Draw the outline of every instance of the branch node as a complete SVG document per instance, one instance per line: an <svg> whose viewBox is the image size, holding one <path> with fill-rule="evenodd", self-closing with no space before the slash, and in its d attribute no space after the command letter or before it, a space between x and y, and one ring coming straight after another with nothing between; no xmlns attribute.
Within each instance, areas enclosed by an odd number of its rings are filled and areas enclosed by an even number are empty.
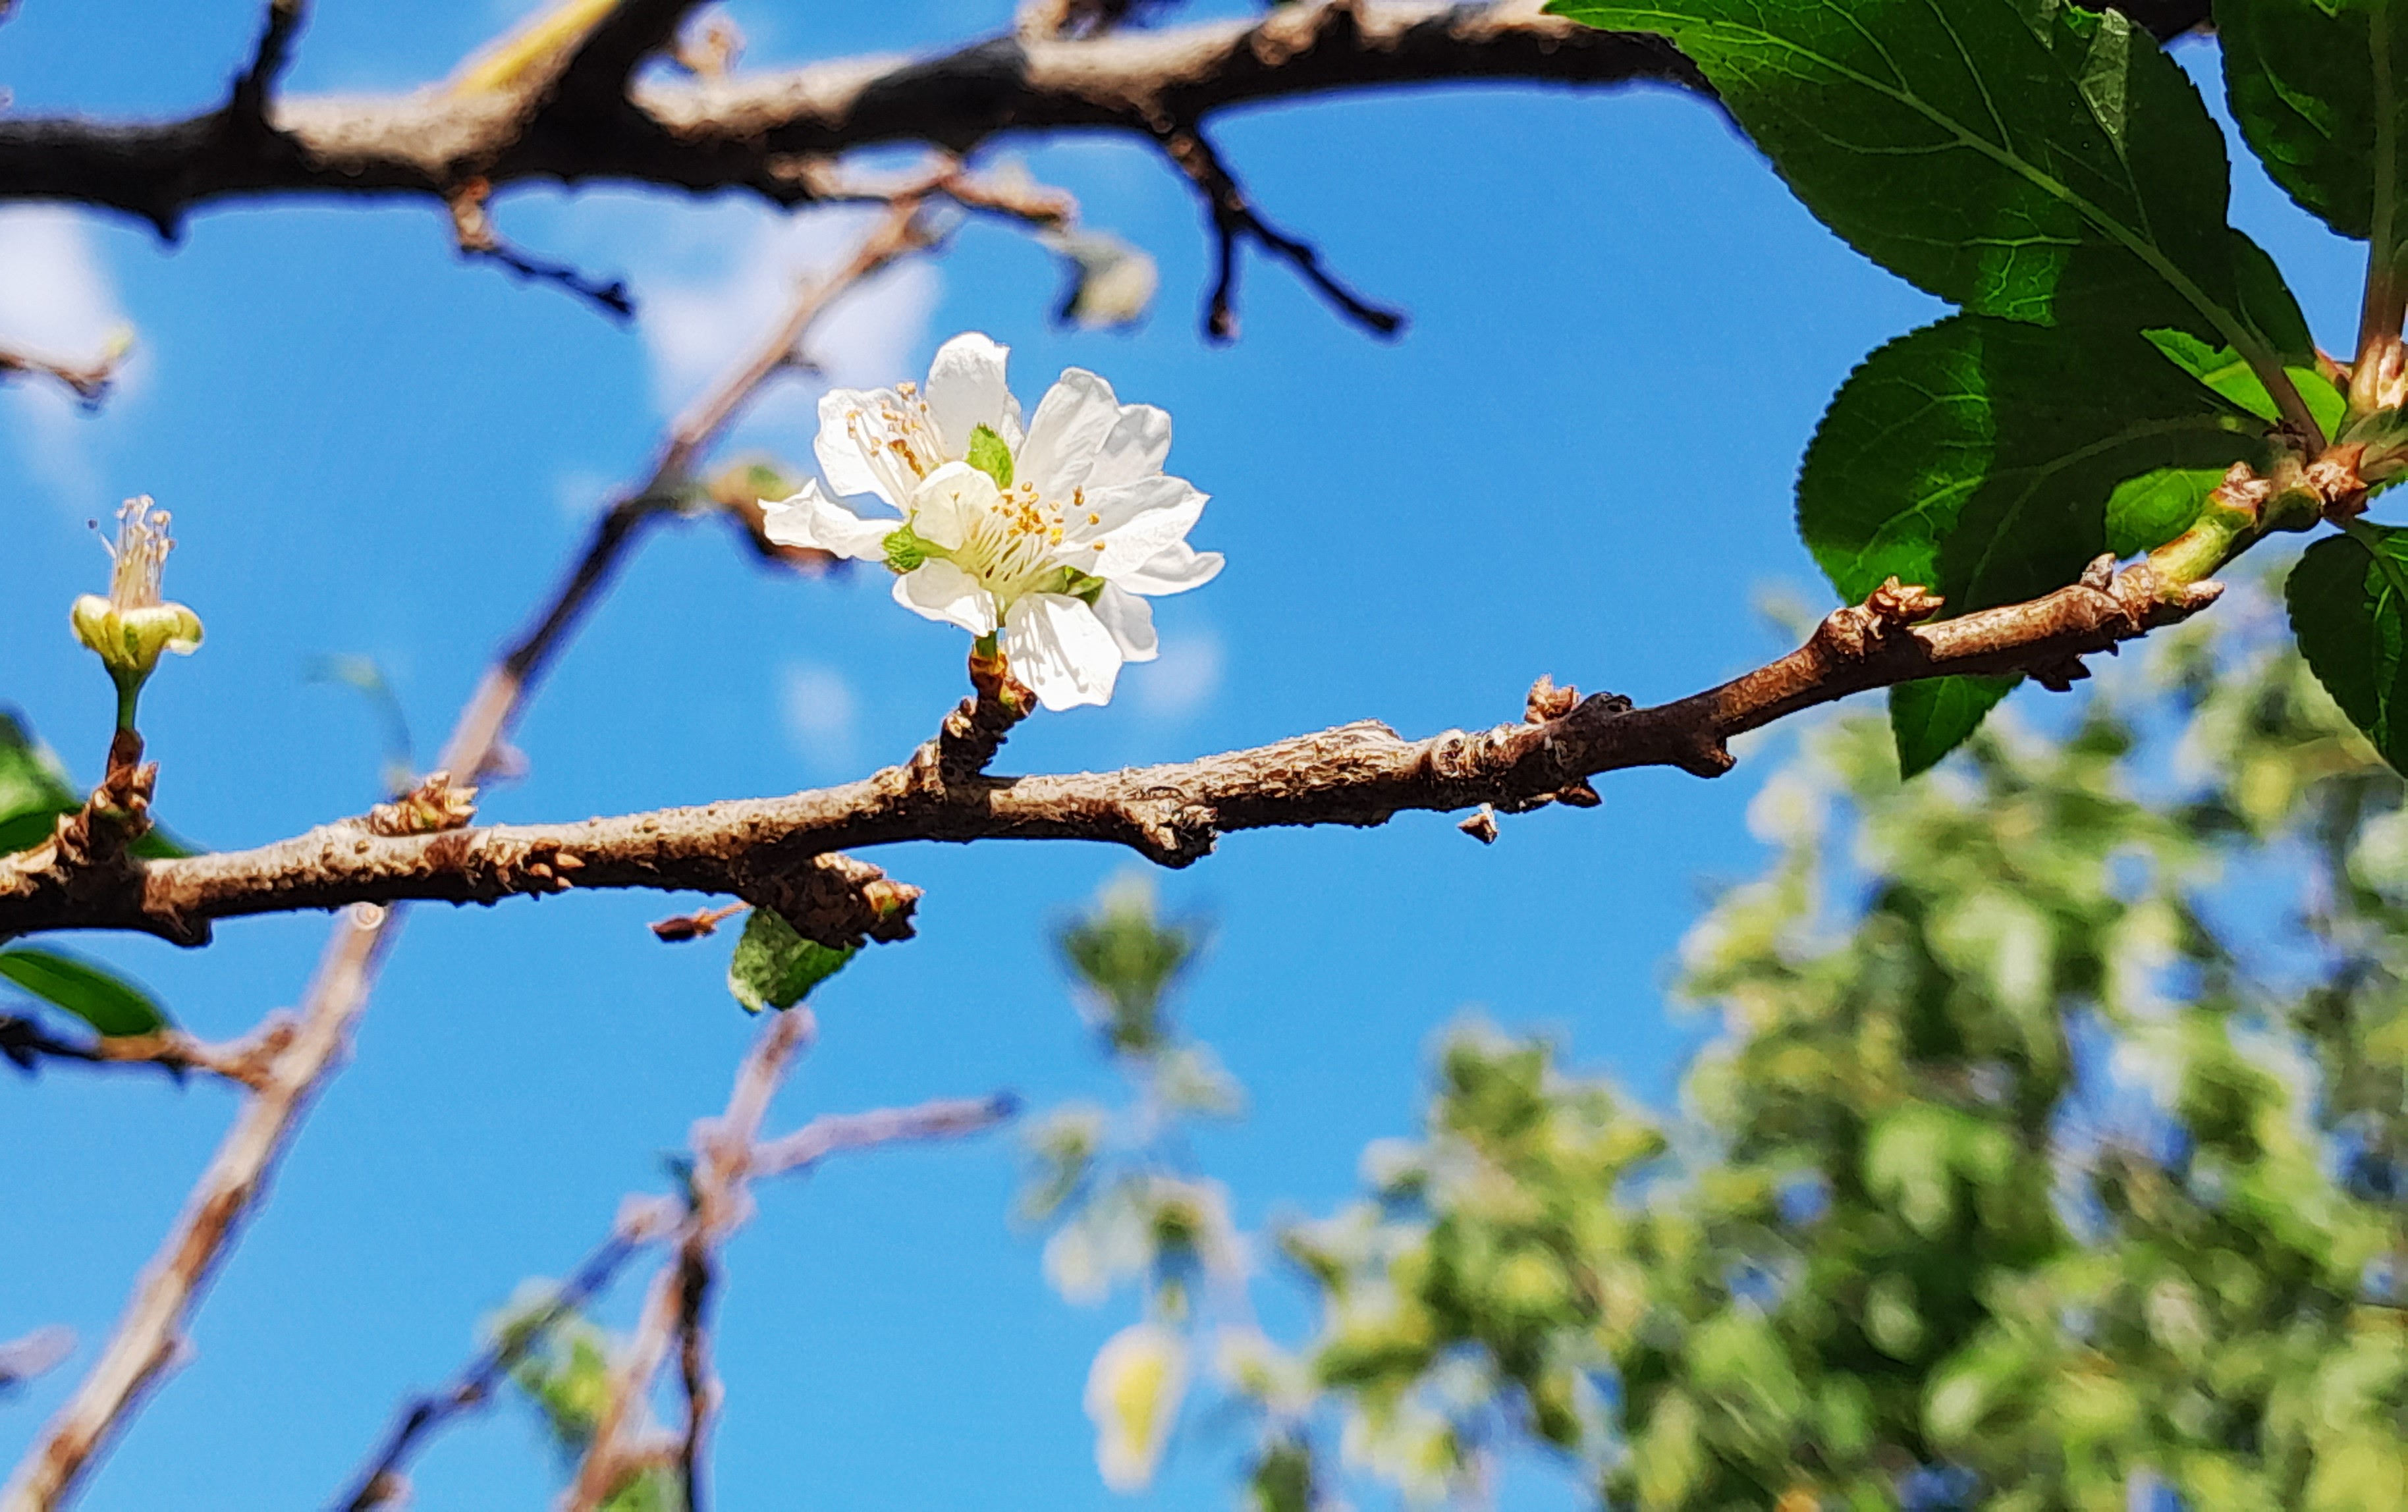
<svg viewBox="0 0 2408 1512"><path fill-rule="evenodd" d="M393 802L372 806L363 822L370 834L387 837L427 834L466 827L474 818L478 790L473 784L453 785L448 770L432 771L408 792L398 795Z"/></svg>
<svg viewBox="0 0 2408 1512"><path fill-rule="evenodd" d="M1500 833L1494 806L1484 802L1469 816L1458 822L1457 828L1484 846L1495 844Z"/></svg>

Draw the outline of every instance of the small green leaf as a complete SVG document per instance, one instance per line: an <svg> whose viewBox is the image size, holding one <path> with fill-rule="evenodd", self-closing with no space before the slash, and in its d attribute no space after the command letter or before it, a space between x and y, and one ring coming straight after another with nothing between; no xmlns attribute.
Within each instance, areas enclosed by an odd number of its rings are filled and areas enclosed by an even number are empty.
<svg viewBox="0 0 2408 1512"><path fill-rule="evenodd" d="M2269 175L2296 202L2343 235L2366 240L2377 223L2392 215L2408 164L2401 150L2408 138L2408 18L2394 13L2387 0L2217 0L2214 8L2230 112Z"/></svg>
<svg viewBox="0 0 2408 1512"><path fill-rule="evenodd" d="M0 976L22 990L81 1020L102 1036L118 1037L151 1034L168 1026L170 1020L147 991L96 963L61 952L22 947L0 951Z"/></svg>
<svg viewBox="0 0 2408 1512"><path fill-rule="evenodd" d="M1977 729L1987 714L2021 679L2009 678L1952 676L1896 685L1890 691L1891 723L1902 777L1913 777L1932 767Z"/></svg>
<svg viewBox="0 0 2408 1512"><path fill-rule="evenodd" d="M2258 376L2232 348L2209 345L2186 332L2170 329L2145 331L2144 336L2178 367L2244 410L2270 421L2279 419L2279 408ZM2312 367L2292 365L2284 370L2328 437L2333 435L2345 419L2348 395Z"/></svg>
<svg viewBox="0 0 2408 1512"><path fill-rule="evenodd" d="M2345 535L2322 538L2310 547L2290 575L2286 592L2291 626L2309 666L2343 710L2395 768L2408 773L2408 531L2359 522Z"/></svg>
<svg viewBox="0 0 2408 1512"><path fill-rule="evenodd" d="M970 466L988 475L999 489L1009 489L1013 483L1014 464L1010 449L997 432L983 424L973 427L966 459Z"/></svg>
<svg viewBox="0 0 2408 1512"><path fill-rule="evenodd" d="M35 741L15 711L0 708L0 855L17 852L36 844L50 834L56 816L77 811L81 803L53 753Z"/></svg>
<svg viewBox="0 0 2408 1512"><path fill-rule="evenodd" d="M855 948L833 949L799 935L784 920L770 910L756 907L751 913L732 958L727 976L728 989L748 1012L758 1012L767 1007L785 1009L802 1001L820 983L842 968L855 953Z"/></svg>
<svg viewBox="0 0 2408 1512"><path fill-rule="evenodd" d="M2107 549L2120 558L2145 552L2176 537L2193 522L2208 494L2222 482L2223 469L2165 467L2119 483L2107 502Z"/></svg>
<svg viewBox="0 0 2408 1512"><path fill-rule="evenodd" d="M1845 4L1766 4L1761 0L1554 0L1549 8L1600 28L1662 34L1698 65L1734 117L1814 215L1874 262L1969 311L2046 324L2086 311L2093 320L2187 328L2272 362L2276 354L2307 361L2295 303L2228 222L2229 178L2222 135L2186 75L2127 18L2045 0L1852 0Z"/></svg>

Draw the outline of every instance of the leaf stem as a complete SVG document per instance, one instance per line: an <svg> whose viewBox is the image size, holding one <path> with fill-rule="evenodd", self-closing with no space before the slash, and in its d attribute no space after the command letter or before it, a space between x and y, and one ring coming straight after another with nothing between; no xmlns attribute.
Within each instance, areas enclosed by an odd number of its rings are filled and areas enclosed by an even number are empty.
<svg viewBox="0 0 2408 1512"><path fill-rule="evenodd" d="M2388 0L2379 0L2368 7L2371 63L2375 101L2374 140L2368 263L2359 330L2349 391L2349 412L2354 419L2378 409L2385 375L2397 365L2403 315L2408 309L2399 274L2395 191L2399 150L2389 52Z"/></svg>

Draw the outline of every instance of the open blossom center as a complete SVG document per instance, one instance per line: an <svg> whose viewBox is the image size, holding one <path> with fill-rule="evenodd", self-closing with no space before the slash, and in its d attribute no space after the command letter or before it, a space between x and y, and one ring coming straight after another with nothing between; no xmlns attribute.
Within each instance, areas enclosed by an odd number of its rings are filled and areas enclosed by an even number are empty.
<svg viewBox="0 0 2408 1512"><path fill-rule="evenodd" d="M149 495L126 500L117 515L119 533L115 544L104 543L113 561L109 596L111 606L120 610L152 607L160 605L164 563L174 544L168 531L171 517L167 510L154 508Z"/></svg>
<svg viewBox="0 0 2408 1512"><path fill-rule="evenodd" d="M1076 567L1076 560L1059 553L1072 512L1084 509L1083 490L1075 490L1068 507L1043 499L1034 485L1023 483L1001 492L997 499L968 521L962 545L947 554L994 596L999 612L1007 612L1013 602L1050 578L1060 592L1063 566Z"/></svg>

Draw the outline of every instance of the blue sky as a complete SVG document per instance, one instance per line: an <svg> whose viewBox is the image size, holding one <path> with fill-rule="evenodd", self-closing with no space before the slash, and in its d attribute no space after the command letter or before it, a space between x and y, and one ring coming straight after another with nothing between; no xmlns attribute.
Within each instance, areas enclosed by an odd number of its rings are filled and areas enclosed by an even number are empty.
<svg viewBox="0 0 2408 1512"><path fill-rule="evenodd" d="M1131 670L1110 708L1037 718L1013 736L999 769L1049 771L1182 758L1371 716L1412 735L1514 719L1536 674L1655 701L1705 687L1780 649L1751 603L1769 585L1823 593L1790 528L1790 478L1822 404L1863 352L1938 310L1825 234L1707 107L1681 95L1477 86L1282 106L1226 119L1218 136L1266 210L1414 323L1393 346L1340 324L1279 267L1249 263L1240 345L1211 349L1196 334L1209 251L1192 197L1148 150L1111 138L1019 140L998 147L1161 261L1158 309L1134 335L1054 331L1052 261L1022 235L974 223L944 258L868 292L824 349L846 380L915 377L946 335L979 328L1008 343L1024 400L1071 364L1175 416L1171 468L1214 495L1193 538L1230 563L1208 589L1159 604L1163 662ZM126 388L96 417L26 386L0 390L0 507L11 572L0 606L0 692L89 779L108 739L108 685L64 631L65 606L106 570L85 521L144 492L177 515L171 590L207 618L208 646L163 671L144 703L165 817L208 846L250 846L359 810L376 797L377 732L357 698L308 677L322 654L372 655L390 672L425 755L494 649L546 592L609 487L639 473L667 414L773 305L786 277L844 245L842 217L779 218L743 199L525 189L500 202L506 234L630 283L648 312L634 329L452 255L435 207L351 200L211 209L171 249L140 225L52 207L0 209L0 334L87 344L122 318L142 343ZM92 1509L311 1507L335 1490L406 1392L442 1378L523 1277L564 1273L724 1091L752 1027L722 990L727 940L664 948L642 925L695 900L577 895L411 918L359 1037L194 1329L194 1352L87 1493ZM1215 942L1182 1006L1254 1093L1253 1116L1198 1147L1249 1220L1344 1199L1365 1142L1411 1130L1432 1034L1467 1011L1567 1035L1578 1059L1660 1105L1703 1026L1667 1010L1669 960L1703 895L1758 863L1744 808L1783 744L1773 735L1718 783L1652 771L1608 778L1602 809L1512 818L1488 849L1430 815L1372 830L1246 834L1159 887L1168 905L1211 918ZM786 1507L1105 1506L1078 1397L1089 1356L1135 1304L1076 1309L1045 1290L1035 1239L1008 1223L1011 1140L863 1158L779 1189L729 1252L720 1362L731 1394L717 1457L724 1505ZM521 727L528 776L486 794L488 818L547 820L796 789L900 759L960 693L960 635L894 609L882 580L811 581L761 568L706 521L664 531L643 549ZM820 997L824 1034L777 1118L1012 1088L1039 1105L1107 1089L1044 936L1132 858L1100 847L894 847L872 859L926 890L919 940L869 951ZM0 1338L63 1322L83 1339L68 1367L0 1405L0 1453L12 1459L89 1359L233 1106L219 1088L64 1071L0 1081ZM26 0L0 33L0 78L20 111L179 112L217 94L258 22L253 5ZM299 993L325 924L301 918L230 923L207 951L116 937L78 942L141 977L199 1034L229 1036ZM516 13L508 0L377 7L327 0L301 41L294 88L389 90L436 78ZM733 7L758 64L936 44L1001 29L1006 5L747 4ZM421 1464L419 1505L466 1510L540 1505L554 1481L527 1414L505 1407L448 1436ZM2358 256L2292 210L2243 161L2235 216L2277 252L2329 343L2346 334ZM1192 1423L1153 1503L1224 1505L1234 1437ZM810 392L798 386L765 403L738 441L806 463ZM1510 1483L1515 1504L1563 1500L1536 1471ZM2214 91L2214 49L2186 44L2184 58Z"/></svg>

